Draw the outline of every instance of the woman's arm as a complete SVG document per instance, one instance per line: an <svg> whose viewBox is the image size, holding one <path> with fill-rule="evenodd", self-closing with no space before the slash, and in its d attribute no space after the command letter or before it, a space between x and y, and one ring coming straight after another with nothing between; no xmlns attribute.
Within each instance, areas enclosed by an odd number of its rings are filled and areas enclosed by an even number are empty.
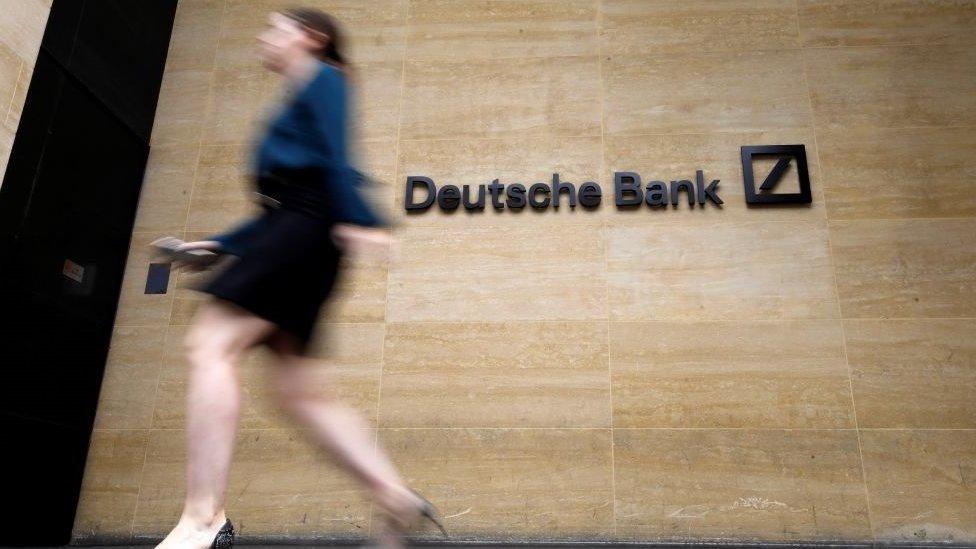
<svg viewBox="0 0 976 549"><path fill-rule="evenodd" d="M327 186L327 194L335 221L368 227L376 227L386 224L371 209L358 191L363 176L350 165L346 150L347 90L345 79L336 67L325 67L305 91L303 100L311 116L313 126L323 148L322 155L325 173L323 184Z"/></svg>

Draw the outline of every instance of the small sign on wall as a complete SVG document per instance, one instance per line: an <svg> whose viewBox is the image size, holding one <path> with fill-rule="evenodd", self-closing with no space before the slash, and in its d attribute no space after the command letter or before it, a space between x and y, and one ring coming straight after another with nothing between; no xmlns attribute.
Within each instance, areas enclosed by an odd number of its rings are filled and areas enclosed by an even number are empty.
<svg viewBox="0 0 976 549"><path fill-rule="evenodd" d="M150 263L149 266L146 284L144 294L163 294L167 293L170 271L171 267L171 263L167 262L165 263Z"/></svg>
<svg viewBox="0 0 976 549"><path fill-rule="evenodd" d="M83 282L85 268L82 265L78 264L71 260L66 258L63 265L62 274L66 277L79 283Z"/></svg>
<svg viewBox="0 0 976 549"><path fill-rule="evenodd" d="M76 295L81 296L92 295L97 277L97 265L93 263L82 264L67 258L66 257L62 269L62 291L67 295Z"/></svg>

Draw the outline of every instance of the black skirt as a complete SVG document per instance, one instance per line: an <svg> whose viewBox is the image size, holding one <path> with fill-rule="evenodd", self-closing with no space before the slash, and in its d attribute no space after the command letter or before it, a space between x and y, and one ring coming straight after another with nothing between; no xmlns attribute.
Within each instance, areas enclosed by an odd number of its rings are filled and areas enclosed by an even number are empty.
<svg viewBox="0 0 976 549"><path fill-rule="evenodd" d="M258 316L276 324L278 328L295 336L304 354L314 336L316 322L323 304L328 298L338 278L342 252L334 243L330 235L332 224L326 220L287 208L265 210L268 222L267 227L248 244L242 254L199 289L216 297L232 302Z"/></svg>

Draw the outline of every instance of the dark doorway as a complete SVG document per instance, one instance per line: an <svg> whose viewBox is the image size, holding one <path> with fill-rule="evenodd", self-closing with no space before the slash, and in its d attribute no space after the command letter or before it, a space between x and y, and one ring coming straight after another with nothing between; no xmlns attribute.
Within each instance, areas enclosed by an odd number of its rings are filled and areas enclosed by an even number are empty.
<svg viewBox="0 0 976 549"><path fill-rule="evenodd" d="M0 193L0 305L7 327L0 338L4 354L0 399L0 426L5 434L2 471L7 475L7 506L0 529L0 545L55 545L69 542L134 218L149 147L149 141L177 0L54 0Z"/></svg>

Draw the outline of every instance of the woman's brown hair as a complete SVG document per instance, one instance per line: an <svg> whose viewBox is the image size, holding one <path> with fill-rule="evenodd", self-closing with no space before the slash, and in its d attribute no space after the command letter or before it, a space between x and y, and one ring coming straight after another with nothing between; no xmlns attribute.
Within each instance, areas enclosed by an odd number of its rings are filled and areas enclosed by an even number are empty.
<svg viewBox="0 0 976 549"><path fill-rule="evenodd" d="M307 7L292 7L279 12L302 25L314 33L325 35L326 46L313 52L314 56L323 61L337 66L348 75L351 71L351 67L344 53L345 39L345 34L336 20L330 15L318 9Z"/></svg>

